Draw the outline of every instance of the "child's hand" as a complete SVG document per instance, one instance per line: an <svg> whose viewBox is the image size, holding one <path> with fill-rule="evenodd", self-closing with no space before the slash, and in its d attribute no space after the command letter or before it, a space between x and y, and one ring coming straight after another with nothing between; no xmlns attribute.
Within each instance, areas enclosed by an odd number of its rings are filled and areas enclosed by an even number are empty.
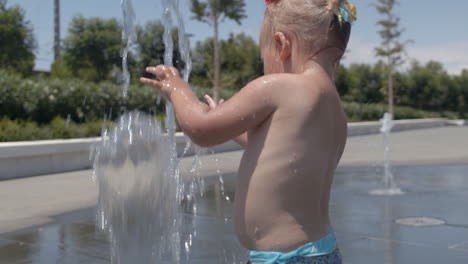
<svg viewBox="0 0 468 264"><path fill-rule="evenodd" d="M224 100L222 99L218 101L220 102L216 103L209 95L205 95L204 97L208 104L210 108L210 110L211 110L224 103Z"/></svg>
<svg viewBox="0 0 468 264"><path fill-rule="evenodd" d="M285 86L277 81L272 84L269 77L262 77L251 82L244 87L229 100L225 102L222 100L216 102L209 96L204 96L208 105L199 101L199 100L184 80L180 78L178 71L174 68L160 65L156 67L147 67L147 72L154 74L158 79L141 78L140 81L144 84L154 87L172 102L177 118L182 129L195 143L201 146L211 146L225 142L238 136L259 125L271 115L276 109L278 105L277 99L271 94L277 94L277 88Z"/></svg>
<svg viewBox="0 0 468 264"><path fill-rule="evenodd" d="M140 82L146 85L151 86L155 88L167 98L170 99L170 96L178 87L187 86L187 85L180 77L179 73L177 69L173 67L168 67L163 65L159 65L156 67L146 67L146 71L155 75L159 80L159 81L151 79L145 78L140 78Z"/></svg>

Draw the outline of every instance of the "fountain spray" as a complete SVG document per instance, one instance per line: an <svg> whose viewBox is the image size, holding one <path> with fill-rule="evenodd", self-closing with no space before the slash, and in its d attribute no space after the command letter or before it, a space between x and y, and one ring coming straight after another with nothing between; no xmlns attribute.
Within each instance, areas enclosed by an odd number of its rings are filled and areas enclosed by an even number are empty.
<svg viewBox="0 0 468 264"><path fill-rule="evenodd" d="M383 135L384 155L384 175L383 182L386 189L380 189L371 191L370 194L375 195L400 195L404 193L397 185L395 181L395 178L391 170L390 151L390 147L389 138L391 130L394 126L392 114L386 112L381 120L380 119L381 125L380 131Z"/></svg>
<svg viewBox="0 0 468 264"><path fill-rule="evenodd" d="M195 217L183 217L187 204L196 216L198 196L203 196L205 185L197 170L203 165L196 154L190 172L196 175L189 180L184 181L179 173L176 140L176 123L173 105L167 100L166 107L166 118L164 127L151 116L138 112L125 113L118 121L115 127L111 131L103 127L102 140L95 150L93 177L98 184L99 194L97 222L100 229L108 233L111 246L111 263L116 264L143 263L190 263L191 249L197 236ZM173 14L178 27L179 49L184 67L181 71L184 80L188 81L192 65L190 57L190 46L177 0L162 0L162 20L165 28L163 37L165 46L164 61L165 65L172 66L174 46L172 38ZM132 0L120 0L124 17L122 39L126 47L122 50L124 83L122 93L125 98L130 80L127 64L128 51L136 43L135 16ZM223 247L223 262L238 263L238 255ZM221 195L225 197L222 177L219 174ZM201 148L193 145L196 153L206 152ZM184 153L192 145L188 138ZM219 237L223 241L222 230Z"/></svg>

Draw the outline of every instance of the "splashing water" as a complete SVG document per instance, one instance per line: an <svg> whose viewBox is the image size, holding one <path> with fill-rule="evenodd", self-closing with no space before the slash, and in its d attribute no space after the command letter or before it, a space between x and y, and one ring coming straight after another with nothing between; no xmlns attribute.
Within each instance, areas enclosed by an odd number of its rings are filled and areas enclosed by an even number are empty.
<svg viewBox="0 0 468 264"><path fill-rule="evenodd" d="M95 157L94 171L99 188L98 217L99 227L109 233L111 245L111 262L120 264L133 263L151 263L173 253L169 242L173 232L168 229L176 217L175 197L172 191L176 188L176 182L172 176L169 160L170 156L166 155L170 148L169 136L163 134L160 124L151 117L142 113L132 112L121 117L115 128L110 131L104 131L103 138Z"/></svg>
<svg viewBox="0 0 468 264"><path fill-rule="evenodd" d="M111 245L111 262L119 264L135 263L159 263L166 259L171 263L181 263L180 247L181 243L181 217L180 206L184 190L184 185L181 180L177 166L177 153L175 135L176 126L173 109L170 103L166 107L166 123L164 132L161 125L145 114L134 112L125 114L119 120L116 127L110 131L103 129L101 145L96 148L94 167L94 177L99 187L98 224L101 229L108 232ZM122 39L126 47L122 50L124 83L122 94L126 96L130 78L127 65L127 58L130 47L136 42L135 15L132 0L121 0L121 5L124 18ZM169 37L165 36L165 43L167 47L165 56L167 65L172 61L172 39L169 33ZM184 73L187 79L190 72L190 59L185 59L189 62Z"/></svg>
<svg viewBox="0 0 468 264"><path fill-rule="evenodd" d="M393 173L391 172L390 155L390 149L389 138L392 127L393 128L394 124L392 120L392 115L389 113L385 113L382 119L380 120L382 125L380 131L383 135L384 151L384 176L383 181L386 189L380 189L371 191L370 194L375 195L400 195L405 193L397 186Z"/></svg>
<svg viewBox="0 0 468 264"><path fill-rule="evenodd" d="M380 131L381 132L383 136L384 146L384 184L386 188L394 188L396 185L394 177L391 171L390 158L390 156L389 135L394 124L393 125L391 114L387 113L385 113L383 118L381 119L381 123L382 125Z"/></svg>
<svg viewBox="0 0 468 264"><path fill-rule="evenodd" d="M162 20L164 27L164 32L163 39L165 47L164 60L164 64L168 66L172 66L174 46L171 32L173 27L172 20L172 13L176 13L179 31L179 48L182 60L185 64L185 68L182 72L183 80L188 81L191 69L190 49L184 26L183 19L180 14L178 0L161 0L163 13ZM177 184L176 195L177 201L181 202L183 198L191 202L194 212L196 212L196 203L194 200L194 195L196 192L196 184L192 181L189 185L188 192L185 196L185 186L180 178L177 166L177 154L175 134L176 128L174 109L172 103L167 100L166 107L166 129L169 135L171 146L171 152L170 167L175 176L175 180ZM187 264L192 244L192 238L194 231L184 237L180 231L183 225L188 225L194 227L194 223L183 223L181 214L178 214L172 224L172 232L173 250L181 254L174 254L174 260L178 263L185 262ZM187 140L185 148L189 148L190 140ZM181 245L185 246L181 253Z"/></svg>
<svg viewBox="0 0 468 264"><path fill-rule="evenodd" d="M123 98L127 96L128 87L130 83L130 74L128 70L128 56L129 50L134 43L135 45L137 38L136 31L135 27L136 15L133 7L132 0L121 0L121 8L123 12L123 16L124 18L123 23L122 40L125 45L121 52L122 60L122 68L123 70L122 75L123 85L122 92Z"/></svg>
<svg viewBox="0 0 468 264"><path fill-rule="evenodd" d="M184 209L188 209L197 215L197 200L204 195L205 183L198 170L203 166L199 155L206 151L187 140L184 153L193 145L196 154L190 171L194 177L184 182L179 173L175 133L176 126L173 106L169 101L166 105L166 119L164 128L150 116L137 112L126 113L118 121L116 127L111 130L103 127L102 141L94 153L94 166L93 177L99 186L98 223L100 229L108 232L111 246L111 262L116 264L139 263L189 263L192 247L197 236L196 217L183 219ZM163 9L164 38L165 50L164 59L165 65L172 66L173 54L172 25L172 15L174 15L179 29L179 48L184 67L181 72L185 81L188 81L191 69L190 46L177 0L161 0ZM130 79L127 64L128 51L136 41L135 16L132 0L120 0L124 18L122 39L126 47L122 50L124 86L122 92L125 97ZM241 263L246 261L225 247L221 247L223 263ZM230 201L224 193L223 179L219 172L219 182L220 196ZM220 241L217 245L223 244L223 229L214 230L219 233ZM221 213L223 224L229 220Z"/></svg>

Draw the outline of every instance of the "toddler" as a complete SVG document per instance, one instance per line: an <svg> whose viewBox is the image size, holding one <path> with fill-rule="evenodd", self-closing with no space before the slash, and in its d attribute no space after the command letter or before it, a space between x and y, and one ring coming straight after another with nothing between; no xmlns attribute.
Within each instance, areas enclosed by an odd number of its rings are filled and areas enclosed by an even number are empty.
<svg viewBox="0 0 468 264"><path fill-rule="evenodd" d="M345 51L350 34L351 22L355 20L355 7L344 0L267 0L267 6L260 36L260 44L265 75L249 83L231 98L219 104L206 95L207 104L199 101L186 82L182 81L176 68L162 66L148 67L147 71L155 75L159 80L141 78L141 82L154 87L173 103L178 121L182 129L196 144L207 147L219 144L234 139L245 148L240 166L235 198L235 231L242 245L250 249L250 263L292 264L297 263L341 263L341 257L330 221L328 208L334 173L344 150L347 134L347 121L334 82L334 74Z"/></svg>

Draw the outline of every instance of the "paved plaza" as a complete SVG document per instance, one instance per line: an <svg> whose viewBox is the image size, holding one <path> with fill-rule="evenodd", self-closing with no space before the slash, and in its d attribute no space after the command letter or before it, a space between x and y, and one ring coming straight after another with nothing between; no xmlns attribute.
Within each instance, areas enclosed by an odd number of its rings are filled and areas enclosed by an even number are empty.
<svg viewBox="0 0 468 264"><path fill-rule="evenodd" d="M391 155L393 170L400 186L406 193L400 196L370 196L370 191L381 187L383 156L382 136L378 135L350 137L336 174L331 203L331 211L333 222L344 257L344 263L468 263L468 180L468 127L442 127L400 132L391 134ZM97 198L97 188L92 179L92 171L89 170L4 181L0 181L0 263L110 263L106 253L107 241L94 235L94 208ZM205 155L201 160L203 166L199 173L210 181L218 175L218 169L226 178L226 190L234 193L233 184L242 151ZM444 221L441 225L416 227L398 224L397 220L410 217L428 217ZM181 174L189 178L193 158L189 157L181 159ZM220 263L214 258L206 258L204 263ZM425 224L423 218L414 223ZM202 259L194 258L194 263Z"/></svg>

